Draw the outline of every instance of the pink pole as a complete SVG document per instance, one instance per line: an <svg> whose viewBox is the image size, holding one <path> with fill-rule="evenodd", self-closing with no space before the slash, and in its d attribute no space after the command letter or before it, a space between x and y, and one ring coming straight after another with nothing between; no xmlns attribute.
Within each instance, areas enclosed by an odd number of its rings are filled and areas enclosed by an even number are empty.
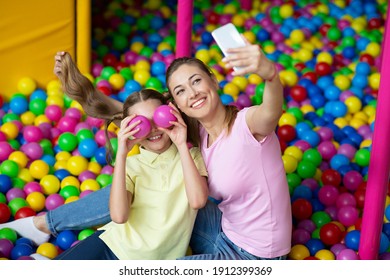
<svg viewBox="0 0 390 280"><path fill-rule="evenodd" d="M388 142L390 138L390 115L387 108L390 104L390 81L389 77L390 73L390 9L388 9L385 27L384 39L382 45L381 79L378 94L376 115L371 154L368 172L368 177L365 200L362 223L359 251L360 258L364 260L370 260L377 259L378 255L381 233L383 224L384 210L387 188L389 181L390 166L389 147Z"/></svg>
<svg viewBox="0 0 390 280"><path fill-rule="evenodd" d="M250 0L241 0L241 8L244 10L251 10L252 8L252 1Z"/></svg>
<svg viewBox="0 0 390 280"><path fill-rule="evenodd" d="M193 0L178 0L177 17L177 25L176 32L177 30L176 39L176 58L181 57L187 56L191 56L191 51L192 29L192 24L193 4Z"/></svg>

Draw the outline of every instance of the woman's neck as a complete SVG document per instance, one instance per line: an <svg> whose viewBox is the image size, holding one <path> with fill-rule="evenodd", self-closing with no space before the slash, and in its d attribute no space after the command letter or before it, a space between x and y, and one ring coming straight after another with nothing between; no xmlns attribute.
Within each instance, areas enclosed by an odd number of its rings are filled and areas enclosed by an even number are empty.
<svg viewBox="0 0 390 280"><path fill-rule="evenodd" d="M219 136L224 130L226 127L225 121L226 115L226 108L222 104L206 119L200 120L200 123L208 133L208 144L206 145L210 146Z"/></svg>

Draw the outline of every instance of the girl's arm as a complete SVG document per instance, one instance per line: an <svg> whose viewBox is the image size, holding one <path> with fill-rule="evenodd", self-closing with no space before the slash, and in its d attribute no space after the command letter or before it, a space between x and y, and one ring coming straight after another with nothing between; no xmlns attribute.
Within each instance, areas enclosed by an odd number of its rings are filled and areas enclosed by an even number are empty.
<svg viewBox="0 0 390 280"><path fill-rule="evenodd" d="M184 180L186 192L187 197L191 208L195 209L199 209L205 206L208 198L208 187L206 178L200 174L198 169L192 157L187 145L187 126L181 116L177 108L172 104L168 104L172 107L171 113L175 115L178 120L170 123L174 125L172 129L167 129L159 128L163 131L168 134L172 141L177 147L180 155L183 171Z"/></svg>
<svg viewBox="0 0 390 280"><path fill-rule="evenodd" d="M284 101L283 91L283 87L279 78L278 72L275 64L266 57L261 49L258 45L249 45L249 42L248 45L244 47L232 49L229 50L229 56L224 58L227 67L239 66L243 68L233 72L233 75L243 75L251 73L254 73L260 76L265 82L263 101L261 105L251 107L248 111L246 116L247 124L253 135L255 135L258 140L274 132L282 113L283 99Z"/></svg>
<svg viewBox="0 0 390 280"><path fill-rule="evenodd" d="M133 115L122 120L118 134L118 146L115 163L112 186L111 185L109 204L110 214L112 221L119 223L123 223L127 222L130 213L130 209L133 197L133 194L126 189L126 162L127 154L131 149L139 140L135 139L130 141L129 137L133 136L139 129L133 129L141 122L137 121L130 125L127 124L136 116Z"/></svg>

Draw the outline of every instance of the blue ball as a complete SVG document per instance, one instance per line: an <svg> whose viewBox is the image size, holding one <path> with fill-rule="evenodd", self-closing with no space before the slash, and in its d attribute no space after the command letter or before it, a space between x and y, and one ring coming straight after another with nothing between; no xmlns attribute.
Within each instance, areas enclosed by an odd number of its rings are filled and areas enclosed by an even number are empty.
<svg viewBox="0 0 390 280"><path fill-rule="evenodd" d="M88 138L86 139L84 139L79 143L78 148L79 151L82 156L86 158L90 158L94 156L97 149L98 149L98 145L94 139Z"/></svg>
<svg viewBox="0 0 390 280"><path fill-rule="evenodd" d="M367 75L360 74L356 74L352 79L352 86L360 89L364 89L368 84L368 80Z"/></svg>
<svg viewBox="0 0 390 280"><path fill-rule="evenodd" d="M346 47L342 50L342 54L345 58L349 59L353 59L356 55L356 52L355 47L349 46L351 47Z"/></svg>
<svg viewBox="0 0 390 280"><path fill-rule="evenodd" d="M349 158L342 154L337 154L333 156L330 161L330 165L332 169L337 170L342 166L345 165L349 165L350 161Z"/></svg>
<svg viewBox="0 0 390 280"><path fill-rule="evenodd" d="M71 247L71 246L77 239L76 235L73 231L69 230L65 230L61 232L60 232L57 237L56 240L56 244L63 250L65 250Z"/></svg>
<svg viewBox="0 0 390 280"><path fill-rule="evenodd" d="M19 115L22 114L28 110L29 106L28 101L26 98L19 96L15 97L10 100L10 108L12 111L14 113Z"/></svg>
<svg viewBox="0 0 390 280"><path fill-rule="evenodd" d="M388 205L385 209L385 215L386 219L390 221L390 205Z"/></svg>
<svg viewBox="0 0 390 280"><path fill-rule="evenodd" d="M230 95L226 94L221 94L220 97L221 100L224 105L227 105L233 102L234 102L234 98Z"/></svg>
<svg viewBox="0 0 390 280"><path fill-rule="evenodd" d="M54 172L54 176L55 176L61 181L65 178L71 175L71 174L68 170L64 169L59 169Z"/></svg>
<svg viewBox="0 0 390 280"><path fill-rule="evenodd" d="M141 86L137 81L133 80L130 80L125 83L124 88L125 90L131 93L134 92L139 91L143 88Z"/></svg>
<svg viewBox="0 0 390 280"><path fill-rule="evenodd" d="M319 250L325 249L325 247L324 243L320 240L315 238L312 238L308 240L305 245L308 249L310 253L310 255L314 256Z"/></svg>
<svg viewBox="0 0 390 280"><path fill-rule="evenodd" d="M343 102L339 101L335 101L334 100L332 109L330 113L337 118L338 117L342 117L346 115L348 111L348 107Z"/></svg>
<svg viewBox="0 0 390 280"><path fill-rule="evenodd" d="M8 190L10 190L11 189L13 185L12 186L12 181L10 177L6 175L2 174L0 174L0 192L6 194Z"/></svg>
<svg viewBox="0 0 390 280"><path fill-rule="evenodd" d="M105 165L107 164L106 157L106 148L104 147L98 147L100 148L96 149L94 156L97 162L101 165Z"/></svg>
<svg viewBox="0 0 390 280"><path fill-rule="evenodd" d="M360 62L358 63L357 63L355 71L358 74L366 75L370 74L371 70L371 66L366 62Z"/></svg>
<svg viewBox="0 0 390 280"><path fill-rule="evenodd" d="M381 254L385 252L386 252L389 247L390 243L389 239L386 234L382 232L380 238L379 254Z"/></svg>
<svg viewBox="0 0 390 280"><path fill-rule="evenodd" d="M310 188L306 186L302 185L299 185L294 189L292 197L293 197L293 200L300 198L303 198L309 200L312 198L312 192Z"/></svg>
<svg viewBox="0 0 390 280"><path fill-rule="evenodd" d="M151 68L151 72L153 76L155 76L164 75L166 70L166 66L164 62L160 61L156 61L152 63Z"/></svg>
<svg viewBox="0 0 390 280"><path fill-rule="evenodd" d="M20 244L18 244L14 246L11 252L11 259L16 260L21 257L25 256L29 256L35 252L35 251L34 247L28 244L24 243Z"/></svg>
<svg viewBox="0 0 390 280"><path fill-rule="evenodd" d="M29 99L30 99L30 101L34 100L35 99L41 99L46 101L47 97L47 93L44 90L40 89L36 89L36 90L32 92Z"/></svg>
<svg viewBox="0 0 390 280"><path fill-rule="evenodd" d="M350 249L357 251L359 248L360 238L360 234L361 234L359 230L352 230L347 233L345 237L345 245Z"/></svg>
<svg viewBox="0 0 390 280"><path fill-rule="evenodd" d="M204 31L201 35L201 41L203 44L210 45L214 40L210 32L206 31Z"/></svg>
<svg viewBox="0 0 390 280"><path fill-rule="evenodd" d="M341 91L337 86L333 85L329 85L325 90L324 88L324 96L329 100L334 100L332 101L339 100L339 99L341 92Z"/></svg>
<svg viewBox="0 0 390 280"><path fill-rule="evenodd" d="M300 138L300 139L305 141L309 143L311 147L316 147L320 143L321 139L318 133L312 130L307 130L303 132Z"/></svg>

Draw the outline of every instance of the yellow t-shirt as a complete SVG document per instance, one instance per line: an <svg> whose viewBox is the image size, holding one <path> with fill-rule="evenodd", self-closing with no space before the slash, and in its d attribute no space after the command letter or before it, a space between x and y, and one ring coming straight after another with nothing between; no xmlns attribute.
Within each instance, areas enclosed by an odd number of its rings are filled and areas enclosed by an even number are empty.
<svg viewBox="0 0 390 280"><path fill-rule="evenodd" d="M158 260L175 259L185 256L189 243L197 211L190 208L186 194L180 157L176 146L172 144L168 150L161 154L154 153L141 148L140 154L129 157L126 163L126 170L127 174L126 183L127 190L133 193L133 199L128 220L125 224L119 224L112 222L101 228L106 231L99 236L120 260L133 260L154 259ZM190 152L199 171L202 176L208 176L199 148L192 148Z"/></svg>

